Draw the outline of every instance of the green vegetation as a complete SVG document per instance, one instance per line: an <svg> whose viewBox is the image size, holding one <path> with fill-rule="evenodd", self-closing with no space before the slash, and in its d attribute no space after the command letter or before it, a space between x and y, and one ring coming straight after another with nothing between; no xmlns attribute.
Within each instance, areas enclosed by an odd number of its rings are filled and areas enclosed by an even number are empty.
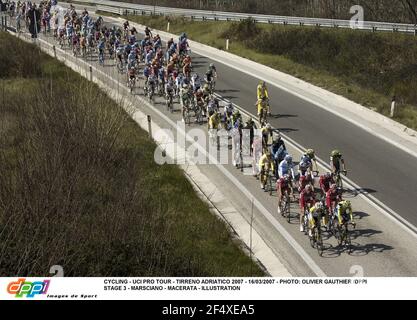
<svg viewBox="0 0 417 320"><path fill-rule="evenodd" d="M417 20L417 0L336 0L248 0L224 0L220 1L216 0L116 0L123 2L130 2L145 5L152 5L174 7L191 9L229 11L237 12L258 13L272 15L325 18L350 20L353 15L349 12L352 6L359 5L363 7L366 21L372 21L399 22L415 24Z"/></svg>
<svg viewBox="0 0 417 320"><path fill-rule="evenodd" d="M200 200L180 169L170 165L159 166L154 161L155 145L122 108L117 105L98 88L33 46L4 33L0 33L0 260L0 276L48 276L51 265L62 265L66 276L260 276L264 273L239 247L241 243L232 237L224 223L210 213L208 206Z"/></svg>
<svg viewBox="0 0 417 320"><path fill-rule="evenodd" d="M396 95L398 106L395 120L411 128L417 129L417 43L413 37L403 34L361 32L356 30L327 29L273 25L256 24L251 20L246 20L239 23L217 22L203 22L191 21L184 18L137 16L128 16L129 19L156 29L165 30L169 18L171 32L178 34L184 31L194 40L224 50L226 37L231 39L230 52L271 67L294 76L340 95L383 114L388 116L392 97Z"/></svg>

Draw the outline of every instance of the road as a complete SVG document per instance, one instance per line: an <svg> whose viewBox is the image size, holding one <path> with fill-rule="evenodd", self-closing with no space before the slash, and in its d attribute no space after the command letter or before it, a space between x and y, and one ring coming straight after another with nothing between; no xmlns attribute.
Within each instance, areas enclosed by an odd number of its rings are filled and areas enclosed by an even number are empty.
<svg viewBox="0 0 417 320"><path fill-rule="evenodd" d="M412 208L413 190L411 183L415 181L414 169L416 165L415 160L345 121L286 93L270 87L271 100L280 102L272 105L274 114L279 113L285 115L272 120L272 124L306 147L313 146L323 159L334 146L340 148L346 155L353 180L363 187L375 190L374 195L406 217L414 217ZM414 237L408 235L400 228L368 204L351 195L358 221L358 228L354 234L355 251L352 255L348 255L339 250L332 239L326 239L327 248L324 258L320 258L310 246L307 238L297 230L296 222L288 224L276 215L276 197L271 197L260 191L258 182L252 177L242 175L233 166L229 165L224 167L249 190L251 194L263 204L268 211L274 214L276 218L313 259L327 275L338 276L349 275L353 266L362 266L366 276L404 276L417 275L415 264L417 260L417 244ZM253 95L258 79L243 74L226 66L216 63L220 75L217 88L221 95L232 100L246 110L253 112ZM288 244L284 238L265 221L261 212L255 208L256 227L260 229L271 247L293 270L294 275L312 275L310 268ZM250 200L214 166L200 166L202 171L213 179L217 187L229 197L244 216L249 219ZM385 201L383 186L391 179L390 192L394 185L399 185L398 197L405 192L409 195L409 201L400 202L405 211L395 205L396 201ZM202 72L211 60L201 56L194 56L197 71ZM172 114L162 111L175 121L181 119L178 113ZM398 160L383 167L385 158ZM117 77L122 81L126 79L113 71L112 76ZM370 166L368 162L377 161L377 165ZM381 171L371 170L380 166ZM387 199L395 199L396 191L393 196ZM155 107L161 107L161 100ZM368 185L362 181L370 181ZM295 155L297 150L291 150Z"/></svg>

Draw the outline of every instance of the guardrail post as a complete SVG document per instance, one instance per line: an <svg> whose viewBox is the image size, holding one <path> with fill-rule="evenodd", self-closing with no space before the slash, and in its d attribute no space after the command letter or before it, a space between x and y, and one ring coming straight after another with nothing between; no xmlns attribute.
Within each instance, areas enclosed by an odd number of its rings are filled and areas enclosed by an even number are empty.
<svg viewBox="0 0 417 320"><path fill-rule="evenodd" d="M414 36L417 36L417 29L415 29L414 32Z"/></svg>
<svg viewBox="0 0 417 320"><path fill-rule="evenodd" d="M393 118L395 113L396 100L396 96L393 96L391 104L390 117Z"/></svg>
<svg viewBox="0 0 417 320"><path fill-rule="evenodd" d="M54 58L57 58L56 49L55 45L53 45Z"/></svg>
<svg viewBox="0 0 417 320"><path fill-rule="evenodd" d="M93 81L93 71L92 66L89 66L90 80L91 81Z"/></svg>
<svg viewBox="0 0 417 320"><path fill-rule="evenodd" d="M4 28L3 16L1 16L1 30L5 29Z"/></svg>
<svg viewBox="0 0 417 320"><path fill-rule="evenodd" d="M147 115L148 126L148 130L149 138L152 139L152 127L151 116L149 115Z"/></svg>

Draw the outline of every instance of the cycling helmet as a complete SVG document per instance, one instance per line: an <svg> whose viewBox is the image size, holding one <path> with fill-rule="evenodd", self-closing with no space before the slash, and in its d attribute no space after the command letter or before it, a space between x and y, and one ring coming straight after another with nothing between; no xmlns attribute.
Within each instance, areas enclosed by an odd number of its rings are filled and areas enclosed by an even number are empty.
<svg viewBox="0 0 417 320"><path fill-rule="evenodd" d="M312 192L313 190L312 186L309 184L306 185L304 190L307 192Z"/></svg>
<svg viewBox="0 0 417 320"><path fill-rule="evenodd" d="M332 151L331 154L332 157L341 156L341 152L338 150L336 149Z"/></svg>
<svg viewBox="0 0 417 320"><path fill-rule="evenodd" d="M292 156L288 155L286 156L285 156L284 160L291 163L292 161Z"/></svg>
<svg viewBox="0 0 417 320"><path fill-rule="evenodd" d="M269 123L266 125L266 129L271 130L272 128L272 127Z"/></svg>
<svg viewBox="0 0 417 320"><path fill-rule="evenodd" d="M325 175L326 178L330 178L331 177L331 173L330 172L326 172Z"/></svg>
<svg viewBox="0 0 417 320"><path fill-rule="evenodd" d="M315 205L315 209L318 210L322 210L323 208L323 204L321 202L317 202Z"/></svg>
<svg viewBox="0 0 417 320"><path fill-rule="evenodd" d="M306 155L307 155L311 158L313 158L315 155L315 151L313 149L309 149L306 151Z"/></svg>
<svg viewBox="0 0 417 320"><path fill-rule="evenodd" d="M212 63L208 66L211 68L215 67L214 66L214 64Z"/></svg>
<svg viewBox="0 0 417 320"><path fill-rule="evenodd" d="M336 190L337 189L337 185L336 184L332 184L330 187L331 190Z"/></svg>
<svg viewBox="0 0 417 320"><path fill-rule="evenodd" d="M286 173L283 177L283 178L285 181L289 181L290 180L290 176L287 174Z"/></svg>

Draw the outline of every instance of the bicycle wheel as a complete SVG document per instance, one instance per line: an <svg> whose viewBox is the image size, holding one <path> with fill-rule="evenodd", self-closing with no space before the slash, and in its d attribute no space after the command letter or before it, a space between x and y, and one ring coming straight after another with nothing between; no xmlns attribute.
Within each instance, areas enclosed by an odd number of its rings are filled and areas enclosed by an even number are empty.
<svg viewBox="0 0 417 320"><path fill-rule="evenodd" d="M287 217L287 221L289 224L291 220L290 205L289 196L286 197L285 206L285 210Z"/></svg>
<svg viewBox="0 0 417 320"><path fill-rule="evenodd" d="M185 122L188 126L189 124L190 126L191 120L190 112L187 107L185 114Z"/></svg>
<svg viewBox="0 0 417 320"><path fill-rule="evenodd" d="M316 246L319 256L322 256L323 254L323 249L324 251L323 245L323 241L321 233L320 226L318 226L317 237L316 242Z"/></svg>
<svg viewBox="0 0 417 320"><path fill-rule="evenodd" d="M307 235L308 233L308 212L305 212L304 215L303 220L304 230L304 234Z"/></svg>
<svg viewBox="0 0 417 320"><path fill-rule="evenodd" d="M316 237L317 230L316 226L312 231L312 236L309 236L310 244L312 248L315 248L316 246L316 241L317 235Z"/></svg>
<svg viewBox="0 0 417 320"><path fill-rule="evenodd" d="M342 225L342 227L338 225L337 228L337 232L336 230L337 236L338 237L336 237L338 241L339 246L342 246L344 244L345 236L345 231L343 227Z"/></svg>
<svg viewBox="0 0 417 320"><path fill-rule="evenodd" d="M348 228L348 224L346 224L345 227L345 245L347 250L349 254L351 254L353 250L351 242L350 233L349 229Z"/></svg>
<svg viewBox="0 0 417 320"><path fill-rule="evenodd" d="M270 173L268 175L268 183L269 195L272 196L273 190L272 177Z"/></svg>

